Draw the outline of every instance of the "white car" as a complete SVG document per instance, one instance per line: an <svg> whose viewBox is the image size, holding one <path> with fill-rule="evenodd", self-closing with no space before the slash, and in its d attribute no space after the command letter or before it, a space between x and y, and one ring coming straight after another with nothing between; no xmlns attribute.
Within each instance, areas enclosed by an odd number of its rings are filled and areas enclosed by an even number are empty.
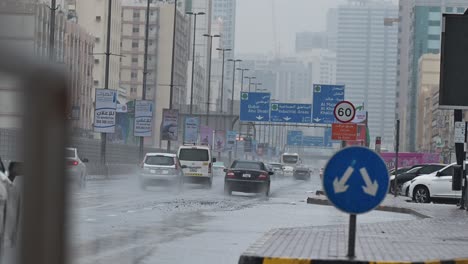
<svg viewBox="0 0 468 264"><path fill-rule="evenodd" d="M294 173L294 167L290 166L283 166L283 175L288 177L292 177Z"/></svg>
<svg viewBox="0 0 468 264"><path fill-rule="evenodd" d="M412 197L413 200L418 203L427 203L431 201L431 199L440 198L461 199L461 191L452 191L452 177L454 173L454 167L457 163L453 163L433 173L419 176L410 181L410 184L408 192L408 196ZM406 188L403 186L403 191Z"/></svg>
<svg viewBox="0 0 468 264"><path fill-rule="evenodd" d="M70 181L78 186L78 187L83 188L86 186L87 170L85 163L89 162L86 158L80 159L78 152L76 148L66 148L65 151L66 172Z"/></svg>
<svg viewBox="0 0 468 264"><path fill-rule="evenodd" d="M148 185L157 185L158 183L165 182L174 184L178 186L181 184L183 174L181 165L176 155L169 153L147 153L144 158L141 171L139 176L141 189L145 190Z"/></svg>

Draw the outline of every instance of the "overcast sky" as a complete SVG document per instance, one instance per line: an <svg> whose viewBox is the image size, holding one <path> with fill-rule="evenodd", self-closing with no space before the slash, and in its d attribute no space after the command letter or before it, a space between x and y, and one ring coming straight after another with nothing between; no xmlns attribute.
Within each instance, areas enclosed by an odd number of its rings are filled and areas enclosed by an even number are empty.
<svg viewBox="0 0 468 264"><path fill-rule="evenodd" d="M329 8L336 7L345 0L237 0L236 35L236 54L255 53L268 53L273 51L272 1L275 1L275 8L277 31L277 38L280 43L281 50L281 54L290 53L294 51L295 33L303 31L324 31L326 27L326 15Z"/></svg>

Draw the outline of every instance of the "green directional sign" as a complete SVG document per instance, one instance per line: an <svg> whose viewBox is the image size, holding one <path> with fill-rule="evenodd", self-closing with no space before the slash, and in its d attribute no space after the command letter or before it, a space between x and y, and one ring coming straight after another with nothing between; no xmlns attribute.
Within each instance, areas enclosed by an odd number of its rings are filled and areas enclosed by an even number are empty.
<svg viewBox="0 0 468 264"><path fill-rule="evenodd" d="M248 97L249 99L248 93L242 93L241 97L243 101L244 100L248 100Z"/></svg>
<svg viewBox="0 0 468 264"><path fill-rule="evenodd" d="M273 111L277 111L278 109L278 104L272 104L271 107L272 112Z"/></svg>

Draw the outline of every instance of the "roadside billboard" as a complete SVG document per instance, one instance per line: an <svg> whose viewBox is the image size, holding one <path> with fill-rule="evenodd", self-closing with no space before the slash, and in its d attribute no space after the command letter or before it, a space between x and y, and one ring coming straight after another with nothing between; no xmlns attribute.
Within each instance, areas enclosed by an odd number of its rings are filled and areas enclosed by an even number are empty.
<svg viewBox="0 0 468 264"><path fill-rule="evenodd" d="M398 168L411 166L419 164L432 163L437 163L441 162L440 154L434 153L398 153ZM389 170L394 168L395 166L396 154L393 152L385 152L380 154L382 158L385 162Z"/></svg>
<svg viewBox="0 0 468 264"><path fill-rule="evenodd" d="M107 89L96 89L95 94L95 102L94 125L94 131L101 133L114 133L115 131L116 120L117 100L117 93L115 90Z"/></svg>
<svg viewBox="0 0 468 264"><path fill-rule="evenodd" d="M153 106L153 102L149 100L135 100L135 113L134 132L134 136L139 137L150 137L152 134L152 129L153 111L154 107Z"/></svg>
<svg viewBox="0 0 468 264"><path fill-rule="evenodd" d="M179 113L177 109L163 109L163 115L161 129L161 140L176 141L178 140L178 123Z"/></svg>
<svg viewBox="0 0 468 264"><path fill-rule="evenodd" d="M199 129L200 121L199 117L187 117L185 118L184 131L184 143L194 143L198 142Z"/></svg>

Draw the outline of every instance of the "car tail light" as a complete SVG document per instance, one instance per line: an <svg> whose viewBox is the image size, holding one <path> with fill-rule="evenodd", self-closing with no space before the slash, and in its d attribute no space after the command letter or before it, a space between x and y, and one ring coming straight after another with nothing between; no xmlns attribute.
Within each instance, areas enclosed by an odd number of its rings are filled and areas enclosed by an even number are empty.
<svg viewBox="0 0 468 264"><path fill-rule="evenodd" d="M226 175L227 178L234 178L235 176L234 172L230 171L228 171Z"/></svg>
<svg viewBox="0 0 468 264"><path fill-rule="evenodd" d="M212 171L212 164L210 161L208 169L208 173L211 173Z"/></svg>
<svg viewBox="0 0 468 264"><path fill-rule="evenodd" d="M258 178L261 179L267 179L268 178L268 174L264 173L260 174Z"/></svg>
<svg viewBox="0 0 468 264"><path fill-rule="evenodd" d="M179 166L177 161L174 157L175 170L179 170Z"/></svg>
<svg viewBox="0 0 468 264"><path fill-rule="evenodd" d="M79 164L78 161L74 160L70 160L65 163L69 166L77 166Z"/></svg>

